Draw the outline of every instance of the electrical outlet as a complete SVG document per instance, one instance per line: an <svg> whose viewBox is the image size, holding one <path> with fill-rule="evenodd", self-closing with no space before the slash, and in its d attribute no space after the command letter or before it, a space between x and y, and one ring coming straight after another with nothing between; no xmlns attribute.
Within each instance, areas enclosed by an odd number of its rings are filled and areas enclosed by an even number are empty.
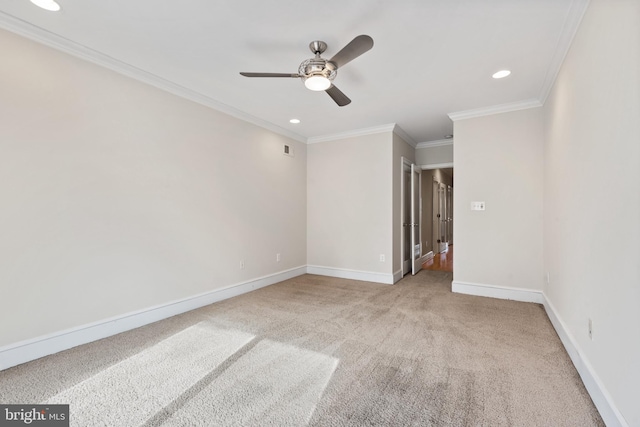
<svg viewBox="0 0 640 427"><path fill-rule="evenodd" d="M593 326L592 321L589 317L588 322L588 335L590 340L593 340Z"/></svg>
<svg viewBox="0 0 640 427"><path fill-rule="evenodd" d="M385 256L384 254L380 254L379 259L380 262L385 262Z"/></svg>
<svg viewBox="0 0 640 427"><path fill-rule="evenodd" d="M278 253L276 255L276 261L279 262L281 261L281 255L282 254Z"/></svg>
<svg viewBox="0 0 640 427"><path fill-rule="evenodd" d="M241 260L240 263L240 269L244 269L245 268L245 264L244 260Z"/></svg>

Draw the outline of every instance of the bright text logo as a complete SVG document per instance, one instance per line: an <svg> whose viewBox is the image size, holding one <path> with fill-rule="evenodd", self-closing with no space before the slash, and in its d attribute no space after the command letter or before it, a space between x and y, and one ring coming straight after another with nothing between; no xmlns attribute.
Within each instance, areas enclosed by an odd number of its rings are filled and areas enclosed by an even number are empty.
<svg viewBox="0 0 640 427"><path fill-rule="evenodd" d="M0 427L24 426L53 427L69 427L69 405L21 405L13 404L11 405L0 405Z"/></svg>

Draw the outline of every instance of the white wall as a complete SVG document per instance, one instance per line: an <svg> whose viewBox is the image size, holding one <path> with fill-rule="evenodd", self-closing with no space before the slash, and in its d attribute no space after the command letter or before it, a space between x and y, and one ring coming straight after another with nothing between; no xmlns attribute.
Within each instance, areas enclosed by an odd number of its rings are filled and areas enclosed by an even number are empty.
<svg viewBox="0 0 640 427"><path fill-rule="evenodd" d="M450 144L422 147L416 149L415 154L416 164L424 166L431 165L435 165L448 164L453 162L453 140Z"/></svg>
<svg viewBox="0 0 640 427"><path fill-rule="evenodd" d="M546 122L544 215L545 219L544 269L550 272L550 283L545 292L581 355L591 367L629 426L640 426L639 386L640 382L640 78L640 3L636 0L592 0L566 58L551 94L544 107ZM593 321L593 341L588 338L588 318Z"/></svg>
<svg viewBox="0 0 640 427"><path fill-rule="evenodd" d="M455 213L454 217L456 257L453 282L479 282L511 288L518 287L544 291L545 305L597 406L608 425L640 425L640 409L637 404L637 390L640 380L640 270L640 151L640 3L635 0L592 0L544 107L455 122L454 160L456 167ZM484 200L488 204L486 212L471 212L468 207L471 200ZM589 318L593 325L593 340L588 335ZM549 271L550 284L540 279ZM543 215L542 230L539 222L540 211ZM539 250L541 230L544 238Z"/></svg>
<svg viewBox="0 0 640 427"><path fill-rule="evenodd" d="M543 220L542 204L543 196L543 117L541 107L513 112L456 121L454 127L456 138L454 149L455 179L454 204L454 244L455 250L454 281L458 282L535 290L543 290L543 266L542 244ZM485 201L486 211L470 211L471 201Z"/></svg>
<svg viewBox="0 0 640 427"><path fill-rule="evenodd" d="M199 294L306 264L306 146L286 138L1 30L0 35L0 207L0 291L1 297L0 346ZM281 155L282 143L294 145L296 158ZM282 262L276 263L275 254L282 253ZM245 270L239 268L240 259L245 259Z"/></svg>
<svg viewBox="0 0 640 427"><path fill-rule="evenodd" d="M351 270L364 278L363 274L380 274L379 279L390 280L392 271L392 169L392 132L367 135L313 144L307 146L307 253L309 265L323 268L323 274L333 274L332 269ZM385 262L378 261L381 254L385 254Z"/></svg>

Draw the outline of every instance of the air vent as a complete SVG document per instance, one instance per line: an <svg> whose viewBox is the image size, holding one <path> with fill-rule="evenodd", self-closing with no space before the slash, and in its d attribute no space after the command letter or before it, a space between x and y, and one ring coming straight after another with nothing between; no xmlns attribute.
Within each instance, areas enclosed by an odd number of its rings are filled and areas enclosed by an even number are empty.
<svg viewBox="0 0 640 427"><path fill-rule="evenodd" d="M293 147L287 144L284 144L283 147L283 154L292 157L294 157L294 151Z"/></svg>

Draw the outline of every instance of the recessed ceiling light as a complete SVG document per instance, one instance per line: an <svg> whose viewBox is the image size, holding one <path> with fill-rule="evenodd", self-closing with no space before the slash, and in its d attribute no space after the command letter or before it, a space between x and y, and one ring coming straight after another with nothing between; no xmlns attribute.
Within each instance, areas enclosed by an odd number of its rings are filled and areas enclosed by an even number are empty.
<svg viewBox="0 0 640 427"><path fill-rule="evenodd" d="M444 137L445 139L449 139L453 138L453 135L449 134L450 135L445 135Z"/></svg>
<svg viewBox="0 0 640 427"><path fill-rule="evenodd" d="M292 119L291 118L290 123L295 124L299 124L300 122L300 120L298 119Z"/></svg>
<svg viewBox="0 0 640 427"><path fill-rule="evenodd" d="M492 77L495 79L500 79L509 76L511 73L511 71L509 70L502 70L493 74Z"/></svg>
<svg viewBox="0 0 640 427"><path fill-rule="evenodd" d="M46 10L51 11L59 11L61 8L59 4L56 1L52 0L30 0L32 3Z"/></svg>

